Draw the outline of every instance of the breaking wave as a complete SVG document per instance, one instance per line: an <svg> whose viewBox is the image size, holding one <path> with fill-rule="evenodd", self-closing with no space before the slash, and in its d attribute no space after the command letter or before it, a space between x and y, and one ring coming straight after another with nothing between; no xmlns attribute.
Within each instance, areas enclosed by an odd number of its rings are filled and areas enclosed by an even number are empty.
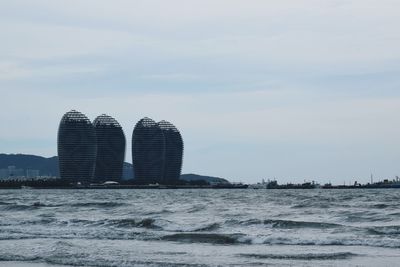
<svg viewBox="0 0 400 267"><path fill-rule="evenodd" d="M307 260L305 261L312 260L339 260L348 259L352 257L358 256L359 255L353 253L347 252L340 252L338 253L320 253L298 254L239 254L240 256L252 258L263 259L270 259L291 260Z"/></svg>
<svg viewBox="0 0 400 267"><path fill-rule="evenodd" d="M161 237L162 240L179 242L192 243L199 243L222 244L228 244L247 243L251 243L250 239L244 239L246 235L240 234L231 234L197 233L178 233L176 234L168 235Z"/></svg>
<svg viewBox="0 0 400 267"><path fill-rule="evenodd" d="M265 225L269 225L274 228L290 229L295 228L314 228L318 229L331 228L343 227L344 226L340 224L330 223L321 222L299 221L289 220L269 219L263 220L255 219L252 219L248 220L238 222L236 220L235 223L243 224L246 225L261 224Z"/></svg>

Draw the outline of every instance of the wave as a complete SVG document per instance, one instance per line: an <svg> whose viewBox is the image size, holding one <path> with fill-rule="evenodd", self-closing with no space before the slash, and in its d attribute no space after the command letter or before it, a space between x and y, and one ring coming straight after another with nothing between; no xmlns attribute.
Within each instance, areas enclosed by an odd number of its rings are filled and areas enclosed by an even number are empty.
<svg viewBox="0 0 400 267"><path fill-rule="evenodd" d="M20 204L1 202L0 204L0 208L1 210L10 211L20 211L31 210L35 210L42 207L58 207L63 205L49 204L45 204L38 201L36 202L31 203L33 204Z"/></svg>
<svg viewBox="0 0 400 267"><path fill-rule="evenodd" d="M313 222L306 221L302 221L282 220L264 220L263 223L272 225L273 228L315 228L319 229L324 228L333 228L342 227L342 225L333 223Z"/></svg>
<svg viewBox="0 0 400 267"><path fill-rule="evenodd" d="M125 218L127 219L108 219L96 221L83 220L75 219L69 221L70 223L83 224L86 226L109 226L121 228L141 227L146 228L160 228L162 227L156 225L155 223L155 219L151 218L137 219Z"/></svg>
<svg viewBox="0 0 400 267"><path fill-rule="evenodd" d="M146 228L161 229L161 227L155 224L156 220L152 218L134 219L130 218L122 219L114 219L94 220L78 219L62 220L58 220L53 217L43 217L43 218L31 220L21 221L17 223L8 222L0 223L0 226L25 225L41 225L45 226L50 225L58 226L62 225L63 226L67 225L74 226L94 227L103 226L108 226L120 228L124 228L139 227Z"/></svg>
<svg viewBox="0 0 400 267"><path fill-rule="evenodd" d="M318 208L323 209L330 208L332 205L332 203L317 203L309 201L308 201L305 203L296 204L290 207L293 209L301 209L305 208L307 209L314 208Z"/></svg>
<svg viewBox="0 0 400 267"><path fill-rule="evenodd" d="M271 219L263 220L253 219L249 219L251 220L240 221L239 224L250 225L258 224L271 225L273 229L274 228L290 229L297 228L314 228L318 229L333 228L343 227L344 226L340 224L330 223L319 222L301 221L285 220Z"/></svg>
<svg viewBox="0 0 400 267"><path fill-rule="evenodd" d="M175 212L172 211L167 209L163 209L159 211L150 211L142 213L144 215L154 215L167 214L171 214Z"/></svg>
<svg viewBox="0 0 400 267"><path fill-rule="evenodd" d="M38 209L39 207L33 204L31 205L13 204L12 205L8 205L0 206L1 208L1 210L8 211L25 211Z"/></svg>
<svg viewBox="0 0 400 267"><path fill-rule="evenodd" d="M233 244L246 243L250 243L251 241L250 239L246 239L244 234L226 234L204 233L179 233L175 234L162 236L160 240L169 241L189 243L199 243L222 244Z"/></svg>
<svg viewBox="0 0 400 267"><path fill-rule="evenodd" d="M285 245L316 246L360 246L371 247L394 248L400 248L400 243L398 240L390 239L382 239L360 238L353 238L333 239L311 240L304 239L304 240L293 239L278 237L268 237L261 242L262 244L271 245Z"/></svg>
<svg viewBox="0 0 400 267"><path fill-rule="evenodd" d="M202 210L206 209L206 205L200 204L199 205L195 205L189 209L188 208L187 213L195 213L199 211L204 211Z"/></svg>
<svg viewBox="0 0 400 267"><path fill-rule="evenodd" d="M122 266L126 267L131 266L143 266L166 267L172 267L176 266L185 267L203 267L207 265L192 263L186 263L174 262L151 260L136 260L114 259L105 259L93 257L83 257L84 254L73 255L76 257L67 256L68 254L51 254L44 256L28 256L20 255L4 254L0 254L0 262L27 262L44 263L53 265L68 266L84 266L109 267ZM179 253L174 255L180 255Z"/></svg>
<svg viewBox="0 0 400 267"><path fill-rule="evenodd" d="M385 226L373 227L367 228L367 232L370 234L375 235L400 235L400 225L394 225L392 226Z"/></svg>
<svg viewBox="0 0 400 267"><path fill-rule="evenodd" d="M44 225L53 223L57 222L57 219L52 217L45 217L37 220L23 221L22 221L18 224L23 225Z"/></svg>
<svg viewBox="0 0 400 267"><path fill-rule="evenodd" d="M63 221L59 223L66 224L74 224L88 226L109 226L121 228L141 227L146 228L160 228L162 227L156 225L155 223L155 219L151 218L135 219L129 218L126 218L122 219L107 219L95 221L80 219L74 219L67 221Z"/></svg>
<svg viewBox="0 0 400 267"><path fill-rule="evenodd" d="M349 247L353 246L368 247L393 248L400 248L400 240L396 237L390 237L380 238L378 235L375 239L370 237L372 236L347 238L340 237L336 238L322 238L318 239L312 238L297 238L273 236L251 236L240 233L216 233L188 232L174 233L168 234L163 231L113 231L109 229L87 229L83 231L67 231L59 233L49 233L44 230L42 231L31 233L8 231L0 233L0 240L44 239L58 239L65 240L78 238L88 240L130 240L153 241L161 241L187 243L191 244L202 243L221 245L246 245L291 246L308 246L315 247L322 246Z"/></svg>
<svg viewBox="0 0 400 267"><path fill-rule="evenodd" d="M363 212L365 213L360 212L358 213L350 214L345 216L344 219L346 222L353 223L361 223L366 222L364 223L379 222L389 222L392 220L389 216L375 213L369 212Z"/></svg>
<svg viewBox="0 0 400 267"><path fill-rule="evenodd" d="M393 206L387 204L381 203L377 204L375 204L370 206L370 208L381 209L389 208Z"/></svg>
<svg viewBox="0 0 400 267"><path fill-rule="evenodd" d="M159 226L155 225L155 219L151 218L145 218L140 220L130 219L125 219L109 220L105 220L104 222L105 224L114 226L119 227L134 227L153 228L162 228Z"/></svg>
<svg viewBox="0 0 400 267"><path fill-rule="evenodd" d="M69 207L86 207L105 208L109 208L121 206L125 205L125 203L115 202L86 202L82 203L64 204L60 204L44 203L37 201L38 202L34 202L31 204L19 204L3 202L0 202L0 208L3 210L30 210L39 208L44 207L60 207L64 206Z"/></svg>
<svg viewBox="0 0 400 267"><path fill-rule="evenodd" d="M40 259L40 257L36 256L29 256L17 255L7 254L3 254L1 255L0 256L0 262L3 261L36 261Z"/></svg>
<svg viewBox="0 0 400 267"><path fill-rule="evenodd" d="M337 253L318 253L296 254L238 254L239 256L252 258L263 259L270 259L291 260L333 260L348 259L355 256L359 256L360 255L348 252L341 252Z"/></svg>
<svg viewBox="0 0 400 267"><path fill-rule="evenodd" d="M218 223L213 223L202 227L200 227L194 230L193 232L203 232L214 231L220 228L220 224Z"/></svg>
<svg viewBox="0 0 400 267"><path fill-rule="evenodd" d="M127 205L125 203L115 202L84 202L82 203L75 203L66 205L66 206L77 207L95 207L106 208L110 208L115 207Z"/></svg>

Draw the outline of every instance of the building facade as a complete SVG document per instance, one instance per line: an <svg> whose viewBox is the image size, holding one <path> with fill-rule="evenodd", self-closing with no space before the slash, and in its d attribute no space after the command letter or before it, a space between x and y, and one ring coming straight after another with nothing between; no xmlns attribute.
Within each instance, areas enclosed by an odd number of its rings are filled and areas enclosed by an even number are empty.
<svg viewBox="0 0 400 267"><path fill-rule="evenodd" d="M24 169L17 169L16 166L8 166L8 168L6 169L0 169L0 179L13 179L24 178L25 176L25 174Z"/></svg>
<svg viewBox="0 0 400 267"><path fill-rule="evenodd" d="M125 158L125 153L126 139L122 128L116 120L108 115L103 114L94 119L93 125L96 133L97 143L97 151L95 173L93 182L97 182L98 183L108 181L120 181L122 178L124 158Z"/></svg>
<svg viewBox="0 0 400 267"><path fill-rule="evenodd" d="M24 169L18 169L14 166L8 166L8 177L13 178L20 178L25 177L25 174Z"/></svg>
<svg viewBox="0 0 400 267"><path fill-rule="evenodd" d="M40 173L40 171L35 169L27 169L26 172L26 177L29 178L35 178L39 177Z"/></svg>
<svg viewBox="0 0 400 267"><path fill-rule="evenodd" d="M184 148L182 136L178 130L174 125L169 122L162 120L158 124L162 131L165 139L164 167L164 173L162 183L171 185L179 183L180 178L183 159L183 150Z"/></svg>
<svg viewBox="0 0 400 267"><path fill-rule="evenodd" d="M89 183L93 180L96 161L97 147L97 143L95 130L90 120L83 114L77 111L73 110L64 115L61 120L58 131L58 151L60 175L61 178L72 183L82 182L80 183Z"/></svg>
<svg viewBox="0 0 400 267"><path fill-rule="evenodd" d="M0 169L0 179L5 179L9 177L9 174L8 169Z"/></svg>
<svg viewBox="0 0 400 267"><path fill-rule="evenodd" d="M132 136L132 156L134 176L137 182L144 184L161 183L163 182L164 172L165 146L165 140L163 132L157 123L148 117L142 119L135 125Z"/></svg>

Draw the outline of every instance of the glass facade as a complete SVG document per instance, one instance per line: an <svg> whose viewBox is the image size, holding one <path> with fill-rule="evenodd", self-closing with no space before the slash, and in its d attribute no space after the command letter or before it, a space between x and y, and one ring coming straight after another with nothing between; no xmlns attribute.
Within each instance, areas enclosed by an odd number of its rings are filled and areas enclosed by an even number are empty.
<svg viewBox="0 0 400 267"><path fill-rule="evenodd" d="M84 184L95 183L101 183L107 181L121 181L123 176L126 140L122 127L114 118L105 114L98 116L92 123L85 115L77 111L73 110L63 116L60 123L58 133L58 150L60 174L61 178L71 183L80 182ZM133 178L139 184L159 184L170 185L179 184L182 166L184 146L182 136L176 127L169 122L163 120L157 123L153 120L146 117L137 122L132 133L132 148Z"/></svg>
<svg viewBox="0 0 400 267"><path fill-rule="evenodd" d="M132 156L134 175L137 182L143 184L162 183L164 175L165 142L165 140L163 132L157 123L151 119L146 117L140 120L135 126L132 136Z"/></svg>
<svg viewBox="0 0 400 267"><path fill-rule="evenodd" d="M122 177L124 159L125 157L125 150L126 142L122 127L120 125L115 119L107 115L103 114L95 119L93 123L97 139L97 152L95 172L93 183L94 182L98 183L108 181L120 181Z"/></svg>
<svg viewBox="0 0 400 267"><path fill-rule="evenodd" d="M164 168L164 174L162 183L171 185L178 183L180 178L182 165L183 155L183 151L184 147L182 138L180 133L176 127L170 123L164 120L157 123L163 132L165 140L165 145Z"/></svg>
<svg viewBox="0 0 400 267"><path fill-rule="evenodd" d="M77 111L73 110L64 115L61 120L58 131L58 151L60 174L61 178L70 182L75 182L90 183L94 177L97 149L96 134L93 126L90 120L83 114Z"/></svg>

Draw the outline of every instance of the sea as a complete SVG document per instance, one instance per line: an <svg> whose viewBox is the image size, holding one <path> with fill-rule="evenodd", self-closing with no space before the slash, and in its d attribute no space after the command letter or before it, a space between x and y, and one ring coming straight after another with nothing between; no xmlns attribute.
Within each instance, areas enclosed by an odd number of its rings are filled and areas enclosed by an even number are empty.
<svg viewBox="0 0 400 267"><path fill-rule="evenodd" d="M336 190L312 189L308 190L200 189L100 189L54 190L24 189L4 190L0 191L0 266L26 267L73 266L191 266L387 266L400 266L400 189L352 189Z"/></svg>

